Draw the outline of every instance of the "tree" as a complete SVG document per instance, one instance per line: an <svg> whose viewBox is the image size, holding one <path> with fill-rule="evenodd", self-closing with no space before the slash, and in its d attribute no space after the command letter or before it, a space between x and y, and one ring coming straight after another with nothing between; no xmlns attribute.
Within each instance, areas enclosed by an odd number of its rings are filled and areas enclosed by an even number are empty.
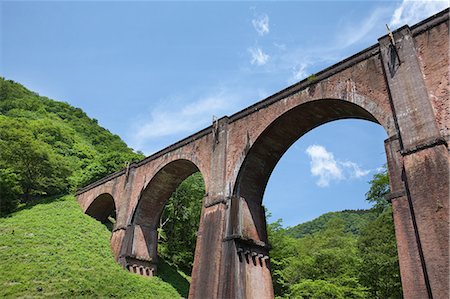
<svg viewBox="0 0 450 299"><path fill-rule="evenodd" d="M267 225L269 241L272 247L270 254L270 269L272 274L272 278L275 296L282 296L288 293L290 284L282 271L289 265L290 261L289 257L294 256L296 252L296 248L297 240L287 234L287 230L282 227L282 219L278 219L278 220Z"/></svg>
<svg viewBox="0 0 450 299"><path fill-rule="evenodd" d="M205 191L203 179L200 173L195 173L180 184L166 204L160 222L159 234L160 238L159 254L169 262L175 265L184 272L190 274L192 270L196 242L202 205L202 201Z"/></svg>
<svg viewBox="0 0 450 299"><path fill-rule="evenodd" d="M369 190L366 194L366 198L369 202L374 203L374 208L377 212L378 216L375 220L371 222L362 230L358 240L358 249L362 262L360 265L359 278L362 284L368 288L372 298L402 298L402 293L397 248L391 204L385 199L385 195L389 192L389 177L385 166L382 172L375 174L370 182L371 185Z"/></svg>
<svg viewBox="0 0 450 299"><path fill-rule="evenodd" d="M7 169L0 168L0 216L6 215L14 211L18 204L20 196L22 193L21 187L19 182L20 178L12 169L6 168Z"/></svg>
<svg viewBox="0 0 450 299"><path fill-rule="evenodd" d="M58 155L50 145L34 137L32 127L26 123L4 118L0 118L0 155L2 167L13 169L18 176L25 201L30 201L33 196L46 195L53 195L64 192L68 190L68 184L67 179L70 173L69 167L61 155Z"/></svg>
<svg viewBox="0 0 450 299"><path fill-rule="evenodd" d="M334 284L324 280L317 280L305 279L291 287L290 296L291 298L319 299L328 298L343 299L348 298L344 295L345 293L342 287Z"/></svg>
<svg viewBox="0 0 450 299"><path fill-rule="evenodd" d="M389 206L389 204L385 197L389 192L389 179L386 166L385 164L381 172L375 174L370 182L370 188L366 195L366 200L374 204L374 208L380 212L382 212L385 208Z"/></svg>
<svg viewBox="0 0 450 299"><path fill-rule="evenodd" d="M77 183L77 187L85 186L98 180L112 173L123 169L127 167L130 163L140 159L141 158L138 154L130 153L123 153L113 151L103 154L99 154L94 157L88 164L85 168L81 170L79 174L79 178Z"/></svg>
<svg viewBox="0 0 450 299"><path fill-rule="evenodd" d="M367 226L362 232L358 242L358 246L359 254L362 260L360 265L359 278L362 284L368 287L371 294L371 298L402 298L402 292L395 234L392 214L392 210L389 206L380 214L378 218Z"/></svg>
<svg viewBox="0 0 450 299"><path fill-rule="evenodd" d="M357 254L356 237L350 233L345 233L345 222L341 219L333 218L325 225L325 229L298 239L294 239L285 235L278 235L277 243L273 243L276 256L276 275L275 290L277 295L299 298L365 298L366 293L365 288L358 282L358 267L360 260ZM273 239L274 234L268 236ZM278 247L280 243L282 247Z"/></svg>
<svg viewBox="0 0 450 299"><path fill-rule="evenodd" d="M96 121L88 117L81 109L73 107L66 103L54 101L28 90L20 84L0 77L0 168L1 172L0 177L1 196L0 201L2 215L14 209L20 199L24 202L36 202L41 197L67 193L101 178L111 173L124 168L130 162L142 159L145 156L141 153L134 153L119 137L99 126Z"/></svg>

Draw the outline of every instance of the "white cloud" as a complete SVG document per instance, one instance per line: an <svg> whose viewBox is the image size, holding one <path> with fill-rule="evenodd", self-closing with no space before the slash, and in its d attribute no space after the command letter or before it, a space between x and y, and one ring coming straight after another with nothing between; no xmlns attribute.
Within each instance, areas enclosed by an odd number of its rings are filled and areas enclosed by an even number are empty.
<svg viewBox="0 0 450 299"><path fill-rule="evenodd" d="M340 24L336 30L337 34L326 43L312 47L309 45L291 45L279 41L273 45L272 55L269 61L265 61L266 69L271 72L280 72L284 73L289 72L289 76L287 79L287 84L293 84L305 78L310 75L317 65L330 65L346 57L344 53L351 47L361 43L371 44L376 42L378 37L385 34L385 29L384 24L388 22L393 9L385 6L373 10L359 22L352 21L349 23ZM253 49L256 58L258 53ZM253 65L257 60L253 58Z"/></svg>
<svg viewBox="0 0 450 299"><path fill-rule="evenodd" d="M304 62L300 62L297 66L293 67L292 74L292 76L289 81L290 83L294 83L299 81L307 77L309 74L307 71L307 67L309 63Z"/></svg>
<svg viewBox="0 0 450 299"><path fill-rule="evenodd" d="M261 14L251 21L254 28L260 36L263 36L269 33L270 29L269 28L269 18L267 14Z"/></svg>
<svg viewBox="0 0 450 299"><path fill-rule="evenodd" d="M340 161L335 159L334 155L321 145L311 145L306 150L306 152L309 156L311 160L311 174L318 177L317 185L320 187L328 187L331 181L335 181L361 178L369 174L371 170L363 170L357 163L349 161Z"/></svg>
<svg viewBox="0 0 450 299"><path fill-rule="evenodd" d="M346 162L339 162L340 164L348 170L349 170L351 179L352 178L359 178L368 175L370 172L370 170L366 170L362 169L361 168L359 165L353 162L349 161L344 161Z"/></svg>
<svg viewBox="0 0 450 299"><path fill-rule="evenodd" d="M239 100L239 96L228 92L223 89L217 92L193 101L189 101L189 104L182 106L177 99L168 99L163 105L156 107L150 112L150 116L148 121L143 121L135 125L136 129L132 137L133 147L139 149L143 148L153 140L157 140L160 138L180 134L193 133L194 131L210 124L213 115L222 115L226 112L233 109L236 104ZM180 107L175 109L170 109L170 107Z"/></svg>
<svg viewBox="0 0 450 299"><path fill-rule="evenodd" d="M324 187L329 186L330 180L339 180L343 178L343 174L336 161L333 154L327 151L323 146L317 145L312 145L307 148L306 153L310 156L311 160L311 172L313 176L318 176L319 178L316 184L320 187Z"/></svg>
<svg viewBox="0 0 450 299"><path fill-rule="evenodd" d="M339 61L363 48L376 43L378 38L386 34L385 24L389 24L393 31L399 26L406 24L412 25L449 6L449 0L427 1L404 0L396 3L384 2L360 17L347 17L336 21L336 27L331 29L336 32L334 36L313 47L307 44L291 44L286 40L278 40L270 45L265 45L265 51L270 51L270 58L261 48L255 47L249 50L252 64L265 67L253 70L257 72L263 71L268 73L279 74L287 77L287 83L292 84L304 79L315 71ZM261 17L252 21L256 30L256 24L263 23Z"/></svg>
<svg viewBox="0 0 450 299"><path fill-rule="evenodd" d="M348 24L339 30L340 33L337 35L334 50L344 49L363 41L368 40L373 40L373 43L376 43L378 37L375 32L379 32L379 28L384 30L385 23L384 19L391 14L391 9L387 7L378 7L371 12L368 16L364 17L362 22Z"/></svg>
<svg viewBox="0 0 450 299"><path fill-rule="evenodd" d="M260 66L265 64L267 63L269 59L269 55L265 54L262 50L261 48L249 48L248 51L250 52L251 56L251 64L255 64Z"/></svg>
<svg viewBox="0 0 450 299"><path fill-rule="evenodd" d="M287 47L286 44L282 43L280 43L274 42L273 44L276 48L280 50L285 51Z"/></svg>
<svg viewBox="0 0 450 299"><path fill-rule="evenodd" d="M412 25L442 10L448 7L450 2L448 0L444 1L428 0L417 1L411 0L403 0L401 4L397 7L391 19L390 24L393 28L407 24Z"/></svg>

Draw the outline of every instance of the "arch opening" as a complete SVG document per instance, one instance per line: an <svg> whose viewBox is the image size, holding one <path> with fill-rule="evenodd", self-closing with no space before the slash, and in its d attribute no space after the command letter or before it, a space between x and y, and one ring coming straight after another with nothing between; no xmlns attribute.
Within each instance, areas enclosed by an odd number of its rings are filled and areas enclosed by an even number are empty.
<svg viewBox="0 0 450 299"><path fill-rule="evenodd" d="M159 221L165 205L167 201L179 185L190 176L195 173L200 171L198 167L191 161L183 159L179 159L169 163L159 170L156 174L150 181L141 193L137 207L133 216L132 223L136 225L144 225L156 229L159 225Z"/></svg>
<svg viewBox="0 0 450 299"><path fill-rule="evenodd" d="M90 205L85 212L88 215L94 218L102 223L111 231L113 230L113 227L116 221L116 208L114 199L112 195L108 193L103 193L96 198Z"/></svg>
<svg viewBox="0 0 450 299"><path fill-rule="evenodd" d="M161 168L142 191L135 211L132 220L134 228L133 246L134 250L131 255L130 262L125 262L125 267L138 259L144 260L152 275L157 275L164 280L170 276L178 278L179 284L179 292L187 296L189 285L188 280L173 269L173 265L187 273L191 264L188 259L194 259L194 253L187 250L182 254L177 255L176 249L180 244L174 244L174 240L181 239L190 241L185 245L193 247L191 251L195 250L196 234L199 225L202 202L205 192L205 181L199 168L190 160L180 159L171 162ZM195 234L193 241L187 234ZM194 219L185 213L195 214ZM158 259L162 257L163 263ZM193 191L189 188L197 188ZM159 252L163 248L163 252Z"/></svg>
<svg viewBox="0 0 450 299"><path fill-rule="evenodd" d="M309 131L323 124L333 121L343 119L358 119L367 120L379 124L376 118L370 113L359 105L346 101L334 99L323 99L309 102L298 106L288 111L279 117L266 128L256 140L249 150L239 170L233 190L235 196L244 198L250 204L261 204L267 183L272 172L278 162L291 145Z"/></svg>

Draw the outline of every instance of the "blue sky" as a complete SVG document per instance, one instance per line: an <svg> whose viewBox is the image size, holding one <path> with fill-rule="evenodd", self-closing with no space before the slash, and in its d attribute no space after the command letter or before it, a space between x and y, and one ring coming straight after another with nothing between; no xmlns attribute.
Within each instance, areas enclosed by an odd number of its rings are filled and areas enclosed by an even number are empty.
<svg viewBox="0 0 450 299"><path fill-rule="evenodd" d="M71 2L0 1L0 75L21 83L42 95L80 107L103 126L121 137L133 148L150 154L210 124L212 116L229 115L284 88L377 42L377 38L386 33L385 23L394 29L406 23L411 25L449 6L449 1L405 1L398 1L232 2L137 2L75 1ZM381 126L364 121L348 120L330 123L311 131L292 146L279 163L270 179L263 202L272 213L271 221L282 217L285 225L294 225L329 211L369 207L364 198L370 178L385 161L383 140L387 137Z"/></svg>

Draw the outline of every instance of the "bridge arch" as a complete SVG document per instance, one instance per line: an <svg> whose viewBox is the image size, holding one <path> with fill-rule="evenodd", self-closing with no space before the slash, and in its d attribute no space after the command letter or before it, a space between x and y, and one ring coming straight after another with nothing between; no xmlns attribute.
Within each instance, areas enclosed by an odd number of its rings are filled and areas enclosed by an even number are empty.
<svg viewBox="0 0 450 299"><path fill-rule="evenodd" d="M250 252L257 255L268 255L269 249L265 211L262 202L267 183L276 165L291 145L305 134L313 129L329 122L345 119L358 119L365 120L380 124L377 118L371 112L380 113L383 117L383 121L387 119L375 105L370 106L370 111L362 106L350 101L338 99L318 99L302 103L280 114L265 127L253 143L247 146L245 155L241 163L237 165L238 169L231 196L231 230L229 234L236 237L236 245L240 252ZM243 288L249 293L247 297L258 298L269 298L273 295L272 282L269 263L266 267L254 267L249 263L241 262L241 256L236 266L239 270L246 273L246 277L242 280L243 285L255 281L265 281L264 287L258 288ZM387 132L389 127L383 126Z"/></svg>
<svg viewBox="0 0 450 299"><path fill-rule="evenodd" d="M116 206L115 201L113 197L110 193L102 193L95 198L86 209L85 214L90 216L103 223L107 221L109 216L113 216L115 219L116 210Z"/></svg>
<svg viewBox="0 0 450 299"><path fill-rule="evenodd" d="M333 121L343 119L358 119L367 120L379 124L378 115L385 120L385 115L383 115L381 110L372 105L368 108L372 111L370 112L366 108L354 103L348 101L337 99L321 99L307 102L299 105L282 114L272 121L256 139L254 143L248 148L245 157L241 163L237 165L238 169L233 189L233 195L244 198L247 202L251 202L260 205L262 200L267 183L272 172L278 162L291 145L309 131L323 124ZM383 125L388 135L391 131L388 126ZM376 118L372 113L378 113Z"/></svg>
<svg viewBox="0 0 450 299"><path fill-rule="evenodd" d="M281 114L266 127L251 146L247 149L246 154L241 163L236 166L238 170L233 189L233 197L241 200L240 207L244 223L240 224L244 231L234 232L248 238L266 243L267 239L265 213L262 204L265 189L271 174L278 162L291 145L309 131L319 126L332 121L344 119L361 119L380 124L377 118L364 107L348 101L336 99L321 99L307 102L299 105ZM375 109L372 104L371 108L372 112L380 113L381 110ZM383 126L388 133L389 128Z"/></svg>
<svg viewBox="0 0 450 299"><path fill-rule="evenodd" d="M145 225L154 227L158 226L160 216L167 201L178 186L187 178L191 175L197 172L202 173L197 165L190 160L184 159L177 159L161 166L159 168L156 173L142 190L139 196L138 202L132 218L131 220L132 224Z"/></svg>
<svg viewBox="0 0 450 299"><path fill-rule="evenodd" d="M156 272L158 260L157 248L158 244L158 230L159 224L165 205L170 197L176 189L183 181L196 172L200 172L205 183L204 176L197 165L190 160L184 159L176 159L160 166L155 174L145 186L140 193L137 204L132 216L130 225L127 228L124 245L119 260L129 271L148 276L153 276Z"/></svg>

